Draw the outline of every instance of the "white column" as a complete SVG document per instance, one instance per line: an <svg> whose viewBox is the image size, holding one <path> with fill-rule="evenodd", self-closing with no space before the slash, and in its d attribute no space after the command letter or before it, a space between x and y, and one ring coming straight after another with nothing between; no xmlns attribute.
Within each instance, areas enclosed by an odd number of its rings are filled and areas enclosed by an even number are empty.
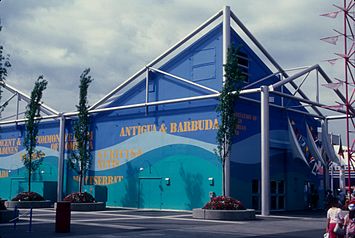
<svg viewBox="0 0 355 238"><path fill-rule="evenodd" d="M270 184L269 149L269 90L267 86L262 86L261 89L261 215L265 216L269 215L270 197Z"/></svg>
<svg viewBox="0 0 355 238"><path fill-rule="evenodd" d="M341 165L337 167L339 167L339 188L342 190L340 191L346 192L345 181L345 173L344 173L345 171L344 166Z"/></svg>
<svg viewBox="0 0 355 238"><path fill-rule="evenodd" d="M228 49L230 46L230 7L228 6L224 6L223 15L223 65L226 65L227 63L227 59ZM226 79L225 74L225 69L223 66L223 81L224 83Z"/></svg>
<svg viewBox="0 0 355 238"><path fill-rule="evenodd" d="M145 104L146 102L145 111L145 115L149 114L148 113L148 108L147 104L149 100L149 69L150 68L146 67L146 86L145 91L146 89L145 94L146 92L145 99Z"/></svg>
<svg viewBox="0 0 355 238"><path fill-rule="evenodd" d="M58 151L59 149L58 168L57 187L57 201L62 201L63 195L63 187L64 167L64 156L65 138L65 118L62 113L59 118L60 119L59 132L59 146Z"/></svg>
<svg viewBox="0 0 355 238"><path fill-rule="evenodd" d="M230 8L229 6L225 6L223 12L223 65L227 64L227 59L228 49L230 45ZM225 196L230 196L230 154L229 152L225 159L224 174L224 179L225 183L224 186ZM223 85L226 80L225 73L225 69L223 66ZM227 147L230 145L226 145Z"/></svg>
<svg viewBox="0 0 355 238"><path fill-rule="evenodd" d="M17 97L16 112L16 120L18 120L19 116L19 104L21 99L19 94L17 92Z"/></svg>
<svg viewBox="0 0 355 238"><path fill-rule="evenodd" d="M333 174L333 166L330 167L331 171L331 174L330 177L331 175L330 188L333 193L334 189L334 185Z"/></svg>

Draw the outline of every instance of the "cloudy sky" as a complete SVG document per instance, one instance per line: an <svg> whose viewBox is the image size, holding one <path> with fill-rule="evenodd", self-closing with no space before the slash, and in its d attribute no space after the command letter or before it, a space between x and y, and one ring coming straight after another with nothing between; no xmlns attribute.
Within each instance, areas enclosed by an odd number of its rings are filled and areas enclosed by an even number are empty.
<svg viewBox="0 0 355 238"><path fill-rule="evenodd" d="M230 5L232 10L284 69L307 65L320 64L331 77L342 78L340 73L343 68L341 61L332 67L322 60L334 58L334 53L342 49L320 41L322 37L335 35L333 28L341 28L340 18L335 20L318 15L336 10L331 4L342 4L341 0L330 1L318 0L237 0L229 1L207 0L90 0L3 0L0 3L0 12L3 28L0 34L0 43L11 56L12 67L9 72L8 83L29 94L38 75L43 74L49 83L43 99L47 104L59 111L73 111L78 100L79 75L86 68L90 66L94 80L89 89L89 101L91 106L120 83L136 72L190 32L226 5Z"/></svg>

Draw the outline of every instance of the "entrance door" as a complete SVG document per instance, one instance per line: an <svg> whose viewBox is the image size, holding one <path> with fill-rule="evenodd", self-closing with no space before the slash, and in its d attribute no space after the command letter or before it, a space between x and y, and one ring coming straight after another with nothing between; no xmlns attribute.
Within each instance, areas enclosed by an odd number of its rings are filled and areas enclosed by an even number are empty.
<svg viewBox="0 0 355 238"><path fill-rule="evenodd" d="M285 208L285 187L284 180L279 180L277 181L271 181L270 187L271 199L271 205L270 209L273 210L284 210Z"/></svg>
<svg viewBox="0 0 355 238"><path fill-rule="evenodd" d="M161 209L162 207L162 194L163 190L162 183L162 179L160 178L139 178L139 184L138 203L138 207L141 208L150 208Z"/></svg>
<svg viewBox="0 0 355 238"><path fill-rule="evenodd" d="M273 180L271 181L270 182L270 194L271 192L270 210L284 210L285 208L285 187L284 180ZM261 206L261 202L260 193L261 195L260 181L256 179L252 180L252 197L251 195L252 201L252 208L256 210L260 210Z"/></svg>

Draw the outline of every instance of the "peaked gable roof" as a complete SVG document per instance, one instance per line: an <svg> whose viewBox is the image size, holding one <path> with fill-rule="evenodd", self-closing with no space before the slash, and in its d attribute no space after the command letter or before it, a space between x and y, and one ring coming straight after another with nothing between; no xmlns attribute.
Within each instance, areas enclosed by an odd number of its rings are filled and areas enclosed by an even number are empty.
<svg viewBox="0 0 355 238"><path fill-rule="evenodd" d="M158 105L168 103L211 98L218 98L223 82L223 61L224 37L225 24L219 23L211 29L207 29L214 22L224 14L222 9L182 40L176 44L130 78L118 86L89 109L94 112L133 107L147 107L151 105ZM242 96L258 100L259 95L249 93L260 92L260 85L268 85L271 92L275 94L272 102L284 107L281 98L288 98L290 106L301 105L301 103L308 103L314 111L316 116L324 118L323 114L318 108L325 105L311 101L298 85L294 81L308 73L315 71L319 72L326 82L331 83L330 79L318 65L308 68L304 71L291 76L279 65L241 22L234 13L230 11L230 17L256 47L266 58L277 71L272 71L258 55L229 24L231 44L241 47L241 51L246 55L248 62L248 80L241 92ZM187 43L206 29L206 33L191 43ZM346 100L339 91L333 90L342 101ZM294 89L294 93L290 93L286 86L289 85ZM288 80L280 80L284 77Z"/></svg>

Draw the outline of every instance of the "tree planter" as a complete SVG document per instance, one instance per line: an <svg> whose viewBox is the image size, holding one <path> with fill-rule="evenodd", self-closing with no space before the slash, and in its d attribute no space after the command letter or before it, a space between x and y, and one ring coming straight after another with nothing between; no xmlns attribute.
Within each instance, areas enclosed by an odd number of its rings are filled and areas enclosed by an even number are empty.
<svg viewBox="0 0 355 238"><path fill-rule="evenodd" d="M0 223L4 223L11 222L9 221L17 217L19 213L18 214L18 210L15 215L14 210L15 209L10 209L8 210L0 210Z"/></svg>
<svg viewBox="0 0 355 238"><path fill-rule="evenodd" d="M53 202L49 200L46 200L42 201L7 201L5 202L5 206L8 208L15 208L17 205L17 208L48 208L53 207Z"/></svg>
<svg viewBox="0 0 355 238"><path fill-rule="evenodd" d="M71 211L101 211L106 209L106 203L102 202L96 202L94 203L71 203ZM56 209L56 205L55 203L55 207Z"/></svg>
<svg viewBox="0 0 355 238"><path fill-rule="evenodd" d="M200 209L193 209L193 218L199 219L212 220L232 220L236 221L245 220L254 220L256 219L255 214L255 210L253 209L239 210L220 210L202 209L198 208Z"/></svg>

